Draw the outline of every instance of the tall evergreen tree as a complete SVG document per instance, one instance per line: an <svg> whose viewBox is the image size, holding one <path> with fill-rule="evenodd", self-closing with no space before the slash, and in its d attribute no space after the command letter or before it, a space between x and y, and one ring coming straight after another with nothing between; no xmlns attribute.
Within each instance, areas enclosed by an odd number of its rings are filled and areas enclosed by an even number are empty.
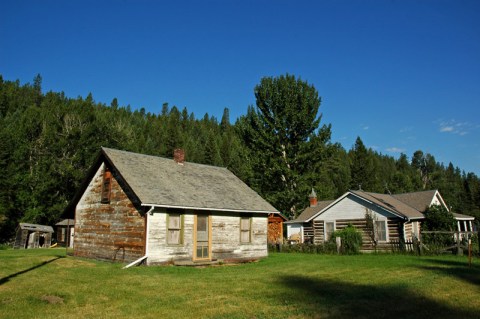
<svg viewBox="0 0 480 319"><path fill-rule="evenodd" d="M276 207L288 215L295 216L301 207L309 188L314 184L313 172L322 159L324 147L329 141L330 135L330 126L324 126L319 130L320 117L318 113L320 102L320 98L317 91L313 85L287 74L279 77L264 77L255 88L256 108L249 107L246 117L241 122L244 139L251 152L250 158L253 165L254 175L251 184Z"/></svg>
<svg viewBox="0 0 480 319"><path fill-rule="evenodd" d="M374 186L374 180L375 170L373 164L372 158L360 137L357 137L355 144L353 148L350 152L351 164L351 184L350 182L351 189L361 189L367 191L375 191Z"/></svg>

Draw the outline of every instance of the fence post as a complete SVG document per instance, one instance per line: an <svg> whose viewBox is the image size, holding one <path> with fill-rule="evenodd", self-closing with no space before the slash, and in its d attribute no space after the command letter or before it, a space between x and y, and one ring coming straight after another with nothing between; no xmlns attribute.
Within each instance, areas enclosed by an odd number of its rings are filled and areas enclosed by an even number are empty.
<svg viewBox="0 0 480 319"><path fill-rule="evenodd" d="M341 237L336 237L336 244L337 248L337 252L339 255L341 251L342 239Z"/></svg>
<svg viewBox="0 0 480 319"><path fill-rule="evenodd" d="M457 236L457 256L463 256L463 250L460 245L460 231Z"/></svg>
<svg viewBox="0 0 480 319"><path fill-rule="evenodd" d="M472 241L470 237L468 240L468 254L469 262L469 266L471 269L471 265L472 249Z"/></svg>

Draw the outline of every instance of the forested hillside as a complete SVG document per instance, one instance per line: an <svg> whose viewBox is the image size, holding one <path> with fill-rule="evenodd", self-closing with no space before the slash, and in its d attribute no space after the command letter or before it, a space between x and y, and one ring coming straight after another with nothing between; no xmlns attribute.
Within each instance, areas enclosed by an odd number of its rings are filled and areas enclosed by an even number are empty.
<svg viewBox="0 0 480 319"><path fill-rule="evenodd" d="M257 107L245 106L246 114L231 124L227 108L220 121L207 114L198 118L187 110L164 104L160 114L149 113L144 110L119 105L115 98L109 105L95 102L93 96L69 98L62 92L42 92L40 75L34 77L33 84L0 80L0 242L9 241L19 221L52 225L60 219L64 209L78 188L101 146L172 158L174 148L180 147L186 150L187 161L227 167L284 213L292 218L306 206L309 190L314 187L320 199L333 199L348 190L361 188L366 191L399 193L427 189L439 189L447 203L456 212L480 217L480 180L474 173L467 173L450 163L446 166L436 162L433 155L417 151L409 158L403 154L397 159L367 149L359 137L353 147L347 151L339 144L330 141L332 126L321 123L319 111L320 99L314 87L292 76L276 78L263 78L256 89ZM270 109L279 102L271 100L271 92L276 90L278 97L285 88L292 89L299 94L282 109Z"/></svg>

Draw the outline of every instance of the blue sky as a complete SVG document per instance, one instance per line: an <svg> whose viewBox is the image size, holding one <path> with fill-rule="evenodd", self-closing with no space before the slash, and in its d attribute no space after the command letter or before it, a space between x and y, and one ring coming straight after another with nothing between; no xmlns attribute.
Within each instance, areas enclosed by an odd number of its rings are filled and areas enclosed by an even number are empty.
<svg viewBox="0 0 480 319"><path fill-rule="evenodd" d="M365 144L379 152L397 157L402 151L410 158L417 149L433 154L438 161L480 174L480 1L417 0L313 1L138 1L0 1L0 72L5 80L18 80L29 83L38 72L43 76L43 91L63 91L70 97L85 96L91 91L96 101L109 104L115 96L121 105L130 104L133 109L144 107L148 112L159 113L164 102L181 108L186 107L199 118L206 113L220 118L225 107L229 108L232 121L246 113L248 105L255 104L253 90L262 77L291 73L314 85L322 98L322 123L332 123L332 141L341 143L348 151L359 135Z"/></svg>

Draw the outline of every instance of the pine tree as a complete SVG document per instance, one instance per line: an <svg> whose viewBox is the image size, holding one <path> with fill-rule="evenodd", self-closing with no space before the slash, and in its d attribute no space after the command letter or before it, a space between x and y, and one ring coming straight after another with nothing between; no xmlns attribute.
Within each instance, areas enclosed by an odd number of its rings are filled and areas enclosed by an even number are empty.
<svg viewBox="0 0 480 319"><path fill-rule="evenodd" d="M239 123L245 143L251 152L250 157L254 173L250 184L254 187L276 207L288 215L295 216L304 201L305 195L314 183L314 173L322 158L324 146L329 142L330 134L330 126L324 126L319 130L320 117L317 113L321 102L317 90L306 82L287 74L276 78L268 77L262 78L260 82L255 88L256 108L249 107L246 115Z"/></svg>

